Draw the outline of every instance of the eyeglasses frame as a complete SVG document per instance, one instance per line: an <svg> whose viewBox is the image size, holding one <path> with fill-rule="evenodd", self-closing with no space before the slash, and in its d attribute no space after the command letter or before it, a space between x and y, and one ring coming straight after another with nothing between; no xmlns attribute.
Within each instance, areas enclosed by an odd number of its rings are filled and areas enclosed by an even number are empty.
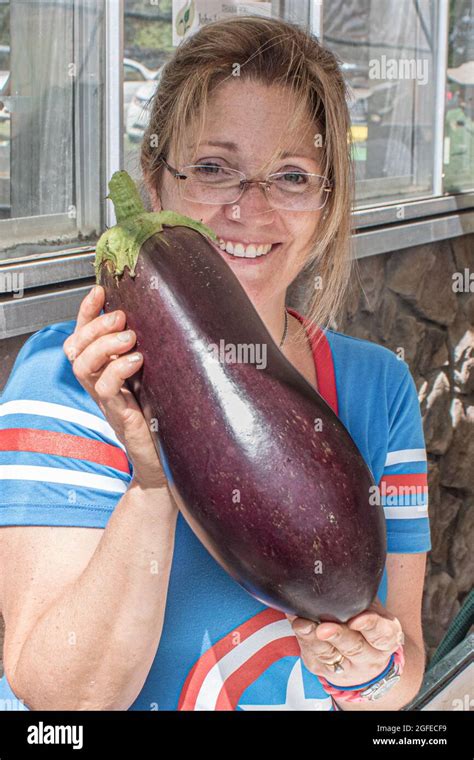
<svg viewBox="0 0 474 760"><path fill-rule="evenodd" d="M222 204L227 205L235 203L239 201L247 187L252 184L263 185L266 191L269 185L268 177L266 180L248 179L246 178L240 181L240 193L237 198L233 201ZM184 174L169 164L162 152L158 157L158 159L172 175L174 177L179 180L184 180L188 178L188 175ZM321 188L323 192L328 193L332 192L332 188L327 177L315 174L314 176L320 177L330 186ZM328 196L327 195L323 205L313 210L321 210L326 204ZM204 202L207 205L221 205L221 204ZM238 170L232 169L237 172L244 174ZM192 166L198 166L201 164L189 165ZM268 199L267 195L264 196Z"/></svg>

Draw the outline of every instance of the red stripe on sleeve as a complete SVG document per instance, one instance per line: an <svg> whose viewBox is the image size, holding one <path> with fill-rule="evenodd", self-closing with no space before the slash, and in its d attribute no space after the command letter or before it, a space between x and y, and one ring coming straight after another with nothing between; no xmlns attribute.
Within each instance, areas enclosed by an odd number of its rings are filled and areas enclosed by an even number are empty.
<svg viewBox="0 0 474 760"><path fill-rule="evenodd" d="M127 457L124 451L115 445L68 434L45 430L21 428L14 428L0 431L0 450L7 451L26 451L60 456L84 460L114 468L123 472L130 473L130 469Z"/></svg>
<svg viewBox="0 0 474 760"><path fill-rule="evenodd" d="M384 482L388 485L393 486L427 486L428 482L427 477L427 473L410 473L408 474L388 475L382 476L380 483Z"/></svg>

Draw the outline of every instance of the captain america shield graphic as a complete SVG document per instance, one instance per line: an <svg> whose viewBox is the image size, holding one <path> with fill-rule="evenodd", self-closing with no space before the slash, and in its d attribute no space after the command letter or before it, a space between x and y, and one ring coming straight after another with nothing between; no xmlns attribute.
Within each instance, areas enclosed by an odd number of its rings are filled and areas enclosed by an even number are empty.
<svg viewBox="0 0 474 760"><path fill-rule="evenodd" d="M301 660L299 646L290 624L285 615L278 611L269 608L254 616L209 647L194 664L186 679L179 699L178 710L204 711L265 710L332 710L332 700L324 691L317 677L308 671Z"/></svg>

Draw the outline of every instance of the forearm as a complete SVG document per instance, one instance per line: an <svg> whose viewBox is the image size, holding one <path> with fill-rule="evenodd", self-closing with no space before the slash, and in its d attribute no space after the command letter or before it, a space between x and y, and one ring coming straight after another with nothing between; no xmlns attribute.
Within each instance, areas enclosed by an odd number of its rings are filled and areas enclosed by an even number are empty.
<svg viewBox="0 0 474 760"><path fill-rule="evenodd" d="M405 660L404 668L399 682L394 685L387 694L375 700L366 700L359 702L348 702L338 699L336 701L339 708L344 711L358 711L362 710L375 711L385 710L394 711L400 710L414 698L421 687L425 666L425 654L409 637L405 636L404 652Z"/></svg>
<svg viewBox="0 0 474 760"><path fill-rule="evenodd" d="M83 573L39 618L25 641L17 661L12 680L12 688L31 710L126 710L139 694L153 661L161 636L173 550L177 511L166 488L146 492L133 484L120 500L108 522L95 552Z"/></svg>

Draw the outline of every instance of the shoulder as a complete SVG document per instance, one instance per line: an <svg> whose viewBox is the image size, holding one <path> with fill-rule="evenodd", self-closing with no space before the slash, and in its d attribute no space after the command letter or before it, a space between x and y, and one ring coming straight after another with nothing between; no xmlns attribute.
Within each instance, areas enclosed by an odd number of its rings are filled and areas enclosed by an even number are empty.
<svg viewBox="0 0 474 760"><path fill-rule="evenodd" d="M125 448L94 399L79 382L63 349L64 342L74 329L75 321L49 325L30 336L20 350L0 399L0 464L1 495L0 500L0 525L36 525L94 527L105 527L109 517L131 480L132 470Z"/></svg>
<svg viewBox="0 0 474 760"><path fill-rule="evenodd" d="M23 345L20 353L27 347L33 346L37 347L43 344L54 344L61 345L68 336L75 330L76 320L71 320L45 326L28 337L28 338Z"/></svg>
<svg viewBox="0 0 474 760"><path fill-rule="evenodd" d="M5 402L21 393L26 393L27 397L44 396L53 388L58 389L65 385L70 386L78 385L70 364L63 350L63 344L66 339L75 329L75 320L53 324L45 327L29 336L18 353L5 386L1 395L1 401Z"/></svg>
<svg viewBox="0 0 474 760"><path fill-rule="evenodd" d="M396 393L404 383L414 383L407 362L390 349L374 342L364 339L353 337L337 331L327 329L324 333L330 345L335 365L340 367L344 374L352 373L359 378L359 384L368 383L368 389L383 383L389 394Z"/></svg>
<svg viewBox="0 0 474 760"><path fill-rule="evenodd" d="M83 422L93 422L96 427L96 417L103 418L103 413L92 398L75 377L72 366L63 349L64 340L75 330L76 321L72 320L47 326L29 336L18 353L11 371L0 397L0 416L6 425L6 418L11 414L38 414L71 420L76 419L75 410L82 414Z"/></svg>
<svg viewBox="0 0 474 760"><path fill-rule="evenodd" d="M18 354L14 367L23 359L28 358L32 356L39 351L54 347L61 348L67 337L73 333L76 324L76 320L64 321L66 322L57 323L46 326L29 336L23 344Z"/></svg>

